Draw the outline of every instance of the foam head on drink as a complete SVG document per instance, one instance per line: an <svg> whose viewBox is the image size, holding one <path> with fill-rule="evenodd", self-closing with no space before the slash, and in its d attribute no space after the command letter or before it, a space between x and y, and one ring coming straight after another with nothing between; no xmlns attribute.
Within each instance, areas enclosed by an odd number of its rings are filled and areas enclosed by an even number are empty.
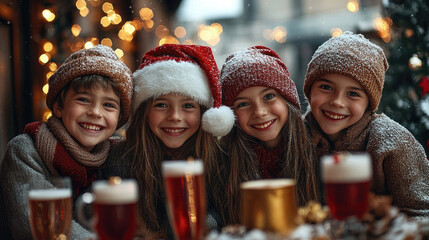
<svg viewBox="0 0 429 240"><path fill-rule="evenodd" d="M127 180L122 180L122 182L118 184L111 184L107 181L98 181L93 184L93 192L95 196L95 202L99 203L108 204L123 204L136 202L138 198L138 194L137 185L136 181L131 179L125 179Z"/></svg>
<svg viewBox="0 0 429 240"><path fill-rule="evenodd" d="M322 175L325 185L325 195L327 204L329 207L332 215L337 219L342 220L352 216L355 216L359 218L363 217L368 208L369 202L369 198L370 182L372 174L372 167L369 155L366 153L353 154L347 153L336 153L338 154L323 156L321 160Z"/></svg>
<svg viewBox="0 0 429 240"><path fill-rule="evenodd" d="M199 175L203 174L204 168L202 161L164 161L162 165L162 170L163 176L168 177L180 177L188 175Z"/></svg>
<svg viewBox="0 0 429 240"><path fill-rule="evenodd" d="M29 195L28 195L30 200L36 200L40 201L47 200L51 200L69 198L71 197L72 193L70 189L34 189L29 191Z"/></svg>

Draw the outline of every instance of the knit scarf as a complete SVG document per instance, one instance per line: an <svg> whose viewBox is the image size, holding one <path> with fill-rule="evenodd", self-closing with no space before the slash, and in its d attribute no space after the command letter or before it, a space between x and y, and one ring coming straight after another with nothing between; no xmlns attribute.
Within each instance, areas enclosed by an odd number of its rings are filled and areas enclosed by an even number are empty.
<svg viewBox="0 0 429 240"><path fill-rule="evenodd" d="M254 150L258 159L259 167L261 175L264 179L276 178L280 177L283 167L281 163L281 157L282 151L284 144L280 143L273 149L267 149L263 147L263 145L256 143L251 144L252 149Z"/></svg>
<svg viewBox="0 0 429 240"><path fill-rule="evenodd" d="M374 119L376 114L372 112L366 111L360 120L348 128L343 130L341 136L335 142L331 142L328 137L321 129L314 116L311 112L307 113L305 118L310 128L313 143L316 149L318 159L324 155L342 151L360 152L365 150L368 142L370 130L370 122Z"/></svg>
<svg viewBox="0 0 429 240"><path fill-rule="evenodd" d="M78 195L80 189L88 187L96 178L98 169L105 161L109 153L110 145L108 140L103 141L94 148L91 153L81 148L77 142L72 137L65 128L60 119L53 116L46 122L36 122L25 125L24 133L28 134L32 137L36 149L53 176L69 176L72 181L74 190Z"/></svg>

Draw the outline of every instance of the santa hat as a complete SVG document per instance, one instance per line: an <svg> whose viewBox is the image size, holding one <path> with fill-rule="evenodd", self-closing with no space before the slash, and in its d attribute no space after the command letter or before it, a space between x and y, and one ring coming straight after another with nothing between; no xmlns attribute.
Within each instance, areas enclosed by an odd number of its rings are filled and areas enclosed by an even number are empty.
<svg viewBox="0 0 429 240"><path fill-rule="evenodd" d="M219 77L219 71L210 48L205 46L193 45L164 44L145 53L140 68L133 73L134 83L134 97L132 107L133 114L135 113L139 105L150 98L156 98L162 95L172 93L179 93L191 97L198 103L208 108L202 117L202 129L216 136L224 136L229 133L234 123L235 119L233 112L229 107L221 106L222 98Z"/></svg>

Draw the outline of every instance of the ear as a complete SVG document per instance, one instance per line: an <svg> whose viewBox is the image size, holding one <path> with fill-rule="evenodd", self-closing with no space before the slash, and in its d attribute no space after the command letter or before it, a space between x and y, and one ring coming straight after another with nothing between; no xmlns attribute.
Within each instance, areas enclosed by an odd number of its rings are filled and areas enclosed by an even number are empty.
<svg viewBox="0 0 429 240"><path fill-rule="evenodd" d="M58 102L54 102L53 107L53 113L57 118L61 118L62 113L62 109L59 105Z"/></svg>

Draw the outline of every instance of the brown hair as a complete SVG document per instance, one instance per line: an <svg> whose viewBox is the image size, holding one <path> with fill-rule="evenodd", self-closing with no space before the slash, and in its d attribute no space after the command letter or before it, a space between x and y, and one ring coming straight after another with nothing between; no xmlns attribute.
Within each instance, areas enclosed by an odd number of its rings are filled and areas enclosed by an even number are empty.
<svg viewBox="0 0 429 240"><path fill-rule="evenodd" d="M99 75L93 74L91 75L86 75L77 77L65 85L54 99L54 102L57 102L60 108L63 108L64 106L65 97L69 89L71 89L76 92L83 88L86 89L93 89L98 87L102 87L103 89L107 90L111 87L115 94L120 98L120 93L118 89L117 83L110 78ZM121 122L122 112L121 110L118 122Z"/></svg>
<svg viewBox="0 0 429 240"><path fill-rule="evenodd" d="M164 189L161 172L161 163L164 159L165 147L163 143L154 134L150 129L148 122L148 117L150 106L153 101L152 98L141 103L132 117L130 125L126 132L128 156L131 160L131 166L132 176L136 178L139 184L140 197L139 198L139 210L142 221L147 231L160 237L165 237L167 226L167 222ZM206 177L206 182L212 182L211 173L219 155L219 146L216 137L200 129L189 139L183 145L175 156L176 159L186 159L191 156L197 159L202 159L205 165ZM201 106L201 114L207 109Z"/></svg>
<svg viewBox="0 0 429 240"><path fill-rule="evenodd" d="M235 126L229 135L221 139L221 145L228 153L227 157L220 163L219 169L226 169L224 179L219 179L223 186L224 190L218 193L221 197L215 200L215 205L219 212L225 224L235 224L239 223L240 196L240 184L243 182L262 178L260 174L257 157L250 145L258 141L246 134L239 126ZM288 108L288 119L280 134L282 134L285 145L284 153L282 157L284 161L281 172L281 177L295 179L297 183L296 190L296 194L299 205L304 205L310 200L318 200L318 195L316 181L316 169L313 151L311 143L300 113L296 106L286 101Z"/></svg>

